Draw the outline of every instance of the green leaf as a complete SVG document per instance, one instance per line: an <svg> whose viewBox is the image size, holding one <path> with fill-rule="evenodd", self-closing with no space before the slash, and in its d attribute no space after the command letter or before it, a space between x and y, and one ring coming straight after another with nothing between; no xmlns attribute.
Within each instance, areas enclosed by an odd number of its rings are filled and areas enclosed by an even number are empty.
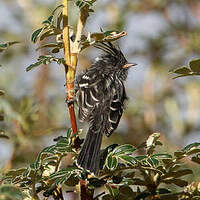
<svg viewBox="0 0 200 200"><path fill-rule="evenodd" d="M116 197L119 193L119 191L118 189L115 185L111 185L107 184L105 185L107 190L108 190L111 195L111 196Z"/></svg>
<svg viewBox="0 0 200 200"><path fill-rule="evenodd" d="M107 194L103 196L102 199L103 200L114 200L112 196L109 194Z"/></svg>
<svg viewBox="0 0 200 200"><path fill-rule="evenodd" d="M92 178L88 179L90 185L96 187L94 188L100 187L106 184L106 181L102 179L95 178Z"/></svg>
<svg viewBox="0 0 200 200"><path fill-rule="evenodd" d="M123 144L125 145L118 146L113 150L112 154L116 156L118 155L125 154L131 154L137 149L132 146L133 145L127 144Z"/></svg>
<svg viewBox="0 0 200 200"><path fill-rule="evenodd" d="M64 7L62 4L60 5L59 5L53 10L52 15L54 15L57 10Z"/></svg>
<svg viewBox="0 0 200 200"><path fill-rule="evenodd" d="M191 71L187 66L184 66L180 67L174 70L173 72L178 74L182 74L186 75L190 73Z"/></svg>
<svg viewBox="0 0 200 200"><path fill-rule="evenodd" d="M198 153L198 155L191 158L192 161L198 164L200 164L200 155Z"/></svg>
<svg viewBox="0 0 200 200"><path fill-rule="evenodd" d="M185 153L188 155L197 154L195 153L200 153L200 148L192 147L194 148L192 148L188 151Z"/></svg>
<svg viewBox="0 0 200 200"><path fill-rule="evenodd" d="M23 174L27 168L21 168L17 169L14 169L10 170L6 173L4 177L6 178L10 178L8 177L12 178L16 178L14 177L19 176Z"/></svg>
<svg viewBox="0 0 200 200"><path fill-rule="evenodd" d="M0 194L1 200L23 200L25 198L25 194L18 188L14 186L10 185L2 185L0 188Z"/></svg>
<svg viewBox="0 0 200 200"><path fill-rule="evenodd" d="M59 53L60 49L61 48L54 48L54 50L53 48L51 52L54 53Z"/></svg>
<svg viewBox="0 0 200 200"><path fill-rule="evenodd" d="M34 68L35 68L41 65L42 63L42 61L39 61L35 63L30 65L26 68L26 72L27 72L33 69Z"/></svg>
<svg viewBox="0 0 200 200"><path fill-rule="evenodd" d="M190 144L183 148L182 151L188 151L192 148L195 147L199 147L200 145L200 143L199 142L195 142L195 143Z"/></svg>
<svg viewBox="0 0 200 200"><path fill-rule="evenodd" d="M195 72L200 73L200 58L193 60L189 62L189 65L192 71Z"/></svg>
<svg viewBox="0 0 200 200"><path fill-rule="evenodd" d="M147 158L147 156L143 155L141 156L136 156L135 159L138 159L136 160L141 161Z"/></svg>
<svg viewBox="0 0 200 200"><path fill-rule="evenodd" d="M177 158L184 157L185 156L185 152L181 151L176 151L175 153L174 151L174 156L179 157Z"/></svg>
<svg viewBox="0 0 200 200"><path fill-rule="evenodd" d="M119 158L127 163L131 165L136 165L138 163L137 159L134 158L134 157L127 155L120 155Z"/></svg>
<svg viewBox="0 0 200 200"><path fill-rule="evenodd" d="M115 157L110 155L110 157L109 155L106 159L106 164L107 168L111 170L115 170L118 164L118 159Z"/></svg>
<svg viewBox="0 0 200 200"><path fill-rule="evenodd" d="M41 29L38 29L32 34L31 41L35 43L37 42L35 41L37 41L39 36L43 30L43 28L39 28Z"/></svg>
<svg viewBox="0 0 200 200"><path fill-rule="evenodd" d="M47 43L49 44L44 44L40 46L36 49L36 51L43 48L58 47L57 48L61 45L57 43Z"/></svg>
<svg viewBox="0 0 200 200"><path fill-rule="evenodd" d="M49 16L47 20L43 21L42 24L44 24L51 25L53 21L53 15L52 15L50 16Z"/></svg>
<svg viewBox="0 0 200 200"><path fill-rule="evenodd" d="M146 160L151 166L156 167L158 166L159 162L157 159L151 157Z"/></svg>

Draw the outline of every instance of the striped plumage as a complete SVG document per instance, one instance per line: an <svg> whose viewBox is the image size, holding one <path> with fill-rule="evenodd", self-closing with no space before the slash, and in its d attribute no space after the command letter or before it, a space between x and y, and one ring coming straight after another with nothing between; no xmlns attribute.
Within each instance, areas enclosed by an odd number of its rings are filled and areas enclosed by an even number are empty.
<svg viewBox="0 0 200 200"><path fill-rule="evenodd" d="M103 134L110 136L117 127L123 112L124 106L124 102L127 98L123 82L126 80L129 67L136 64L129 64L120 50L116 49L111 43L100 43L94 46L102 50L107 54L100 56L96 60L89 69L85 71L76 77L75 88L75 93L79 111L79 118L81 122L89 122L89 129L82 148L80 152L78 157L77 164L81 167L97 175L99 170L100 156L100 148Z"/></svg>

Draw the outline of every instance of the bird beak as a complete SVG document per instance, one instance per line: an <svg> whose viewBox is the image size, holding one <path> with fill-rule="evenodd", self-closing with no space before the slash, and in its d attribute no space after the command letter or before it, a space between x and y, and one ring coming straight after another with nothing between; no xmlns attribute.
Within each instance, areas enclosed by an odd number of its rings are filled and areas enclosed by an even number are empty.
<svg viewBox="0 0 200 200"><path fill-rule="evenodd" d="M128 63L123 66L122 67L122 68L127 69L129 68L137 65L136 63Z"/></svg>

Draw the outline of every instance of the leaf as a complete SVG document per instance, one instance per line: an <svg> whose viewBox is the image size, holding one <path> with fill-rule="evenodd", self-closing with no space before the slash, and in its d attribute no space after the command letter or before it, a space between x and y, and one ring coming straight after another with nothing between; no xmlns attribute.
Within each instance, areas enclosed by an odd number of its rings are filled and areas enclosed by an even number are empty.
<svg viewBox="0 0 200 200"><path fill-rule="evenodd" d="M187 186L188 182L180 179L172 178L174 179L167 179L160 181L167 184L174 184L180 187L182 187Z"/></svg>
<svg viewBox="0 0 200 200"><path fill-rule="evenodd" d="M183 66L178 68L172 71L174 72L174 73L187 75L188 74L192 71L186 66Z"/></svg>
<svg viewBox="0 0 200 200"><path fill-rule="evenodd" d="M165 179L166 179L170 177L174 178L178 178L182 176L189 175L187 174L191 174L194 172L192 170L188 169L181 169L183 170L173 171L169 172L165 174L160 178Z"/></svg>
<svg viewBox="0 0 200 200"><path fill-rule="evenodd" d="M0 96L4 95L5 93L5 91L1 90L0 91Z"/></svg>
<svg viewBox="0 0 200 200"><path fill-rule="evenodd" d="M196 148L195 147L191 148L188 152L185 153L188 155L197 154L195 153L200 153L200 148Z"/></svg>
<svg viewBox="0 0 200 200"><path fill-rule="evenodd" d="M136 160L141 161L147 158L147 156L143 155L141 156L136 156L135 159L138 159Z"/></svg>
<svg viewBox="0 0 200 200"><path fill-rule="evenodd" d="M109 155L106 159L106 164L107 168L111 170L111 171L115 170L118 164L118 159L115 157L110 155L110 157Z"/></svg>
<svg viewBox="0 0 200 200"><path fill-rule="evenodd" d="M53 21L53 15L52 15L48 17L48 19L43 21L42 24L44 24L51 25Z"/></svg>
<svg viewBox="0 0 200 200"><path fill-rule="evenodd" d="M150 135L146 142L146 150L148 155L151 155L154 151L156 144L156 143L160 136L160 133L154 133Z"/></svg>
<svg viewBox="0 0 200 200"><path fill-rule="evenodd" d="M108 190L111 195L111 196L116 197L119 193L119 191L118 189L115 185L111 185L107 184L105 185L107 190Z"/></svg>
<svg viewBox="0 0 200 200"><path fill-rule="evenodd" d="M169 159L173 157L169 154L154 154L150 157L153 157L158 159L162 159L169 158Z"/></svg>
<svg viewBox="0 0 200 200"><path fill-rule="evenodd" d="M94 186L95 188L100 187L106 184L107 181L103 180L104 179L93 178L89 178L88 180L90 185Z"/></svg>
<svg viewBox="0 0 200 200"><path fill-rule="evenodd" d="M192 143L183 148L182 151L188 151L192 148L195 147L199 147L200 145L200 143L198 142L194 142L196 143Z"/></svg>
<svg viewBox="0 0 200 200"><path fill-rule="evenodd" d="M59 53L60 49L61 48L54 48L54 50L53 48L51 52L54 53Z"/></svg>
<svg viewBox="0 0 200 200"><path fill-rule="evenodd" d="M35 68L41 65L42 63L42 61L39 61L35 63L30 65L26 68L26 72L27 72L33 69L34 68Z"/></svg>
<svg viewBox="0 0 200 200"><path fill-rule="evenodd" d="M198 155L193 157L190 159L194 162L198 164L200 164L200 155L199 157Z"/></svg>
<svg viewBox="0 0 200 200"><path fill-rule="evenodd" d="M186 157L185 152L181 151L176 151L175 153L174 151L174 156L178 157L179 158L180 157L184 157L185 155Z"/></svg>
<svg viewBox="0 0 200 200"><path fill-rule="evenodd" d="M137 149L135 148L131 145L127 144L123 144L125 145L117 146L112 152L112 154L116 156L122 154L131 154Z"/></svg>
<svg viewBox="0 0 200 200"><path fill-rule="evenodd" d="M0 188L0 190L1 200L23 200L25 198L25 194L18 188L14 186L10 185L2 185Z"/></svg>
<svg viewBox="0 0 200 200"><path fill-rule="evenodd" d="M151 166L156 167L158 166L159 162L157 159L151 157L146 160Z"/></svg>
<svg viewBox="0 0 200 200"><path fill-rule="evenodd" d="M195 72L200 73L200 58L193 60L189 62L189 65L192 71Z"/></svg>
<svg viewBox="0 0 200 200"><path fill-rule="evenodd" d="M10 170L6 173L4 177L6 178L10 178L8 177L12 178L16 178L14 177L19 176L23 174L27 168L21 168L17 169L14 169Z"/></svg>
<svg viewBox="0 0 200 200"><path fill-rule="evenodd" d="M43 30L43 28L39 28L41 29L38 29L32 34L31 41L35 43L37 42L35 41L37 41L39 36Z"/></svg>
<svg viewBox="0 0 200 200"><path fill-rule="evenodd" d="M5 139L9 139L9 136L5 135L5 133L1 131L0 132L0 138L3 139L1 138Z"/></svg>
<svg viewBox="0 0 200 200"><path fill-rule="evenodd" d="M109 194L107 194L103 196L102 199L103 200L114 200L112 196Z"/></svg>
<svg viewBox="0 0 200 200"><path fill-rule="evenodd" d="M135 165L139 162L133 157L128 155L120 155L119 158L127 163L131 165Z"/></svg>
<svg viewBox="0 0 200 200"><path fill-rule="evenodd" d="M41 42L44 38L54 35L56 35L53 29L51 29L45 32L40 35L40 40Z"/></svg>
<svg viewBox="0 0 200 200"><path fill-rule="evenodd" d="M43 48L57 47L59 47L59 44L57 43L47 43L49 44L44 44L40 46L36 49L36 51Z"/></svg>

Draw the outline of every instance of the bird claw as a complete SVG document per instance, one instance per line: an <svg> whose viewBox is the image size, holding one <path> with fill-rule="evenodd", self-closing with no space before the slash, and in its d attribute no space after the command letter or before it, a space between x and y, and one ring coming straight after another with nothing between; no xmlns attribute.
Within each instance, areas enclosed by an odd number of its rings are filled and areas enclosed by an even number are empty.
<svg viewBox="0 0 200 200"><path fill-rule="evenodd" d="M73 104L75 100L74 99L73 97L72 99L66 100L67 105L69 106Z"/></svg>

